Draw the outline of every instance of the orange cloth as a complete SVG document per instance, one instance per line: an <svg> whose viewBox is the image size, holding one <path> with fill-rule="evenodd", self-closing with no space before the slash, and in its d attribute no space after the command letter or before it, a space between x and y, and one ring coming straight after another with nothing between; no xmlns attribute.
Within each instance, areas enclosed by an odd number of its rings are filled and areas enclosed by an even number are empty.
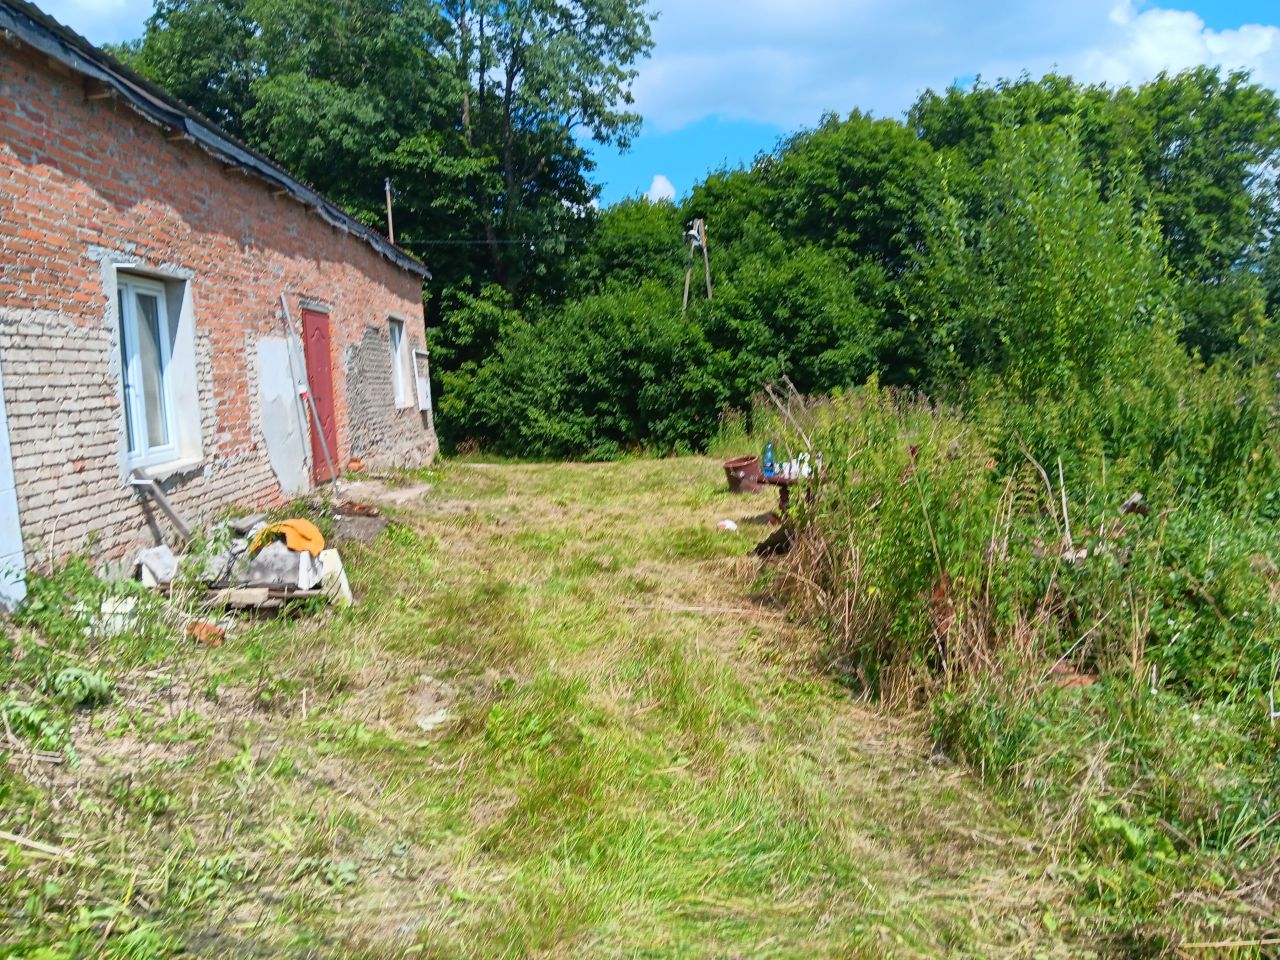
<svg viewBox="0 0 1280 960"><path fill-rule="evenodd" d="M257 534L251 547L251 552L256 552L274 536L283 536L286 546L292 550L309 553L316 558L324 548L325 541L321 532L311 521L301 518L292 518L269 525Z"/></svg>

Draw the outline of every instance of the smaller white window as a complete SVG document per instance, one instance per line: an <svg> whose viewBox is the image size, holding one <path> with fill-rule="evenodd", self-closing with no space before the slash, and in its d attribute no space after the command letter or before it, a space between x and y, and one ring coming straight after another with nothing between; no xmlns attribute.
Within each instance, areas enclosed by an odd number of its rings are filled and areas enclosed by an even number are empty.
<svg viewBox="0 0 1280 960"><path fill-rule="evenodd" d="M423 350L413 350L413 361L417 401L418 410L428 412L432 410L428 361L428 353Z"/></svg>
<svg viewBox="0 0 1280 960"><path fill-rule="evenodd" d="M389 321L392 375L395 403L397 407L405 407L410 404L406 379L407 354L405 338L405 326L404 321L392 317Z"/></svg>
<svg viewBox="0 0 1280 960"><path fill-rule="evenodd" d="M172 371L173 349L176 337L176 319L169 316L164 285L149 279L123 275L119 278L118 293L124 410L129 460L132 466L150 466L175 460L178 455L178 430L175 418L174 378Z"/></svg>

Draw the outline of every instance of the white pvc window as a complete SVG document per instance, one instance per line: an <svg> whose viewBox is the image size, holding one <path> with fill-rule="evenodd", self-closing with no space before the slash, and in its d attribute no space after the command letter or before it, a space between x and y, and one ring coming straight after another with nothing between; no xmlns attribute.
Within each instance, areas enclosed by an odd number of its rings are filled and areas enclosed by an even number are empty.
<svg viewBox="0 0 1280 960"><path fill-rule="evenodd" d="M118 284L118 296L124 409L129 461L132 466L151 466L178 459L178 440L175 413L174 388L171 365L177 323L168 316L164 284L156 281L121 275Z"/></svg>
<svg viewBox="0 0 1280 960"><path fill-rule="evenodd" d="M392 375L396 407L408 406L409 402L406 379L406 359L404 334L406 326L402 320L391 318L389 322L389 329L391 353Z"/></svg>

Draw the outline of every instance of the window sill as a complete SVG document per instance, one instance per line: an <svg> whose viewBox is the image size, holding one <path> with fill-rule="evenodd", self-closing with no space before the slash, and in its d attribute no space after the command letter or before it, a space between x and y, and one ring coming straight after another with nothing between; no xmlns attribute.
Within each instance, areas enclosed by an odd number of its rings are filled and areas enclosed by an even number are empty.
<svg viewBox="0 0 1280 960"><path fill-rule="evenodd" d="M204 465L204 456L187 457L150 466L129 465L129 471L139 469L151 479L160 482L167 481L180 474L191 473Z"/></svg>

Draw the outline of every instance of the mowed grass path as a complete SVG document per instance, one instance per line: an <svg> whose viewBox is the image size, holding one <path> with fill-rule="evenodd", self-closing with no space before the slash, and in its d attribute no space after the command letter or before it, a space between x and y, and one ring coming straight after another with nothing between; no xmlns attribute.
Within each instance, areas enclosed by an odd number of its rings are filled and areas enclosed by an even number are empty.
<svg viewBox="0 0 1280 960"><path fill-rule="evenodd" d="M102 941L117 950L119 929L149 934L148 944L182 941L194 956L379 957L1060 957L1093 955L1044 848L1007 821L963 772L932 755L917 726L862 707L809 663L817 638L756 595L761 566L746 553L767 529L744 522L772 506L771 498L730 498L716 461L683 459L599 465L444 464L422 500L393 509L398 523L373 545L344 548L360 604L351 610L245 628L219 649L183 647L167 662L133 672L115 704L96 713L75 735L81 765L54 773L15 828L82 852L110 869L39 857L17 865L75 890L86 904L118 902L125 920ZM715 529L722 516L741 523L737 535Z"/></svg>

